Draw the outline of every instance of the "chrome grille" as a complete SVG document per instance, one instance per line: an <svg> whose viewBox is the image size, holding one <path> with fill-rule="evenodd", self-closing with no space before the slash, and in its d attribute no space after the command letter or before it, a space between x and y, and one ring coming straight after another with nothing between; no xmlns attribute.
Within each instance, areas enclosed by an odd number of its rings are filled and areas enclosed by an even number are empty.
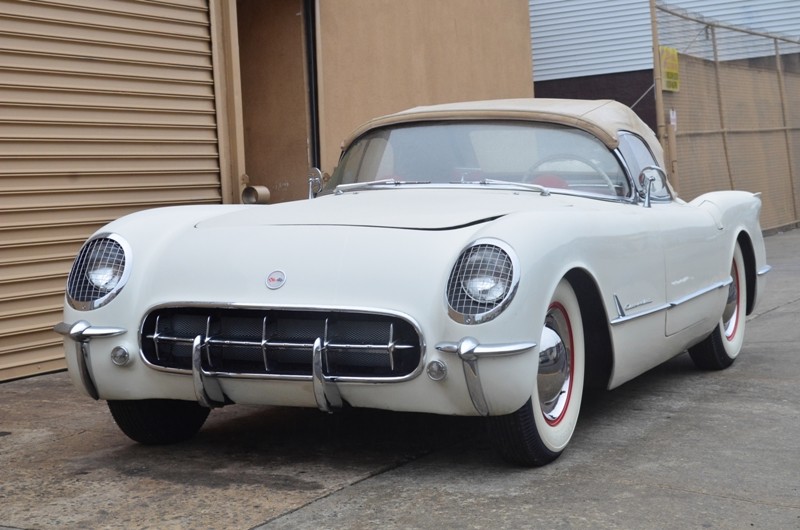
<svg viewBox="0 0 800 530"><path fill-rule="evenodd" d="M191 370L193 342L200 336L202 366L205 371L213 373L258 376L290 376L311 377L314 342L319 338L323 346L324 373L328 376L362 378L402 378L415 372L420 365L422 353L421 338L412 324L397 316L344 312L301 311L215 308L163 308L152 312L144 320L141 332L142 353L149 364L166 369Z"/></svg>
<svg viewBox="0 0 800 530"><path fill-rule="evenodd" d="M485 243L473 245L464 250L454 266L448 281L446 296L452 313L465 317L464 323L477 323L485 320L487 315L502 308L510 299L516 286L514 266L511 255L497 245ZM490 300L480 300L469 294L463 283L469 278L484 276L496 279L503 287L500 295Z"/></svg>

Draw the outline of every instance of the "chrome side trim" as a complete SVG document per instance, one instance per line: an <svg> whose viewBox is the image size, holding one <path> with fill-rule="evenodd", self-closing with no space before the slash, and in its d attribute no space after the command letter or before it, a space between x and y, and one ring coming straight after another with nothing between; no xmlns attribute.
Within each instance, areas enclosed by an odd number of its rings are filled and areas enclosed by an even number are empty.
<svg viewBox="0 0 800 530"><path fill-rule="evenodd" d="M437 350L446 353L455 353L461 358L466 382L470 398L476 411L482 416L488 416L490 412L482 386L478 369L478 359L482 357L498 357L515 355L523 353L536 347L537 343L533 342L481 345L474 337L464 337L458 343L450 342L443 342L436 345Z"/></svg>
<svg viewBox="0 0 800 530"><path fill-rule="evenodd" d="M90 348L89 343L92 338L101 337L111 337L121 335L127 332L124 328L92 326L85 319L69 325L65 322L61 322L54 327L54 331L59 334L74 341L76 345L75 353L81 382L86 392L95 400L99 400L99 394L91 371L89 359L90 353Z"/></svg>
<svg viewBox="0 0 800 530"><path fill-rule="evenodd" d="M720 289L730 286L733 282L733 278L728 276L728 279L723 281L718 282L696 292L685 296L671 302L669 307L676 307L708 293Z"/></svg>
<svg viewBox="0 0 800 530"><path fill-rule="evenodd" d="M627 315L624 310L618 297L615 293L614 298L615 307L618 313L618 317L610 321L611 326L620 324L656 313L666 311L684 304L699 297L716 290L728 287L733 283L733 278L729 276L726 280L715 283L707 287L675 300L632 315Z"/></svg>
<svg viewBox="0 0 800 530"><path fill-rule="evenodd" d="M758 276L763 276L770 272L773 268L769 265L765 265L765 266L758 270L757 273Z"/></svg>
<svg viewBox="0 0 800 530"><path fill-rule="evenodd" d="M616 325L650 315L656 313L668 310L672 305L668 303L653 307L635 314L627 315L617 295L615 293L614 298L615 307L619 316L610 322L611 325Z"/></svg>

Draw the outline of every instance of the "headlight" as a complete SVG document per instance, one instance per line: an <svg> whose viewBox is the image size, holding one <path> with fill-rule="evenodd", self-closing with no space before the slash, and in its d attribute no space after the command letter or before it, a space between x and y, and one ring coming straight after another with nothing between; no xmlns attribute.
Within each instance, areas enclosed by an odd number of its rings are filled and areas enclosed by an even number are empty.
<svg viewBox="0 0 800 530"><path fill-rule="evenodd" d="M482 240L474 243L463 251L454 266L448 282L446 294L451 317L460 323L475 324L487 321L499 315L512 299L518 283L518 276L515 256L509 247L500 241L492 240Z"/></svg>
<svg viewBox="0 0 800 530"><path fill-rule="evenodd" d="M502 298L510 290L511 276L506 269L510 269L510 258L497 247L481 246L475 247L466 255L461 267L461 286L466 294L476 302L481 303L493 303Z"/></svg>
<svg viewBox="0 0 800 530"><path fill-rule="evenodd" d="M81 249L74 263L67 282L67 301L71 307L81 310L89 310L98 308L110 302L124 286L130 272L130 252L128 244L121 237L111 234L107 234L88 240Z"/></svg>

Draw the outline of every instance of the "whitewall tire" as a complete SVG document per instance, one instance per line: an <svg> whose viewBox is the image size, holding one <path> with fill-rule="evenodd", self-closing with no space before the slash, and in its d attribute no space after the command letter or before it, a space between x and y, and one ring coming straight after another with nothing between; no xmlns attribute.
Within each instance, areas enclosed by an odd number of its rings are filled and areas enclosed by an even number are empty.
<svg viewBox="0 0 800 530"><path fill-rule="evenodd" d="M542 327L539 349L539 368L537 378L533 381L531 398L517 411L508 415L488 418L490 436L499 453L506 460L517 465L539 466L549 463L559 456L571 440L577 421L583 394L585 367L585 348L583 327L579 303L570 283L563 279L555 289L548 306L546 320Z"/></svg>
<svg viewBox="0 0 800 530"><path fill-rule="evenodd" d="M740 353L743 345L746 323L746 273L743 255L738 243L735 248L731 268L731 276L733 280L728 291L728 299L722 316L717 326L709 336L700 343L689 349L690 356L698 368L709 370L719 370L729 367Z"/></svg>

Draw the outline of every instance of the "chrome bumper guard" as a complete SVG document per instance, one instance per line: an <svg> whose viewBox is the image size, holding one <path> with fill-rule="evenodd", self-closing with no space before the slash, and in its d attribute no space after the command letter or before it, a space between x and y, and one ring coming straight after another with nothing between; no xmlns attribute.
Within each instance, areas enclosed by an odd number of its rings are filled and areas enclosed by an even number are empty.
<svg viewBox="0 0 800 530"><path fill-rule="evenodd" d="M121 335L128 331L123 328L92 326L89 322L82 320L72 324L61 322L54 327L55 332L74 341L76 345L75 354L81 383L88 394L95 400L99 400L99 393L91 372L89 360L91 339L98 337L111 337ZM209 408L221 407L226 404L227 400L217 379L202 369L202 351L208 351L206 343L208 339L199 334L192 340L192 374L194 390L197 401L203 406ZM312 380L315 399L320 410L329 412L342 407L343 402L334 378L323 374L324 351L321 338L317 338L313 346L313 373Z"/></svg>
<svg viewBox="0 0 800 530"><path fill-rule="evenodd" d="M82 320L73 324L69 324L65 322L61 322L54 327L55 332L74 341L76 345L75 353L81 382L87 393L95 400L99 400L99 394L90 369L89 357L90 353L90 348L89 344L91 339L97 337L111 337L121 335L128 331L123 328L91 326L89 322Z"/></svg>
<svg viewBox="0 0 800 530"><path fill-rule="evenodd" d="M474 407L481 416L488 416L490 412L482 386L478 369L478 359L482 358L508 356L520 354L537 347L537 342L526 342L503 344L481 345L474 337L466 337L457 342L443 342L436 345L438 351L457 354L462 361L467 387Z"/></svg>
<svg viewBox="0 0 800 530"><path fill-rule="evenodd" d="M319 409L325 412L331 413L336 409L342 408L343 404L342 399L334 378L324 375L323 370L323 346L321 338L317 338L314 343L313 347L312 368L312 378L315 400Z"/></svg>
<svg viewBox="0 0 800 530"><path fill-rule="evenodd" d="M206 346L206 341L201 334L193 338L192 347L192 373L194 389L197 400L201 405L207 408L215 408L224 406L226 401L225 396L218 381L214 378L207 375L202 369L202 359L201 355L203 350Z"/></svg>
<svg viewBox="0 0 800 530"><path fill-rule="evenodd" d="M228 402L217 378L202 369L202 351L208 352L207 341L201 334L194 338L192 346L192 372L195 394L198 401L203 407L212 408L224 406ZM343 404L338 388L333 377L324 375L323 368L324 356L322 338L317 338L313 345L312 367L313 371L312 379L314 396L319 409L330 413L337 409L342 408Z"/></svg>

